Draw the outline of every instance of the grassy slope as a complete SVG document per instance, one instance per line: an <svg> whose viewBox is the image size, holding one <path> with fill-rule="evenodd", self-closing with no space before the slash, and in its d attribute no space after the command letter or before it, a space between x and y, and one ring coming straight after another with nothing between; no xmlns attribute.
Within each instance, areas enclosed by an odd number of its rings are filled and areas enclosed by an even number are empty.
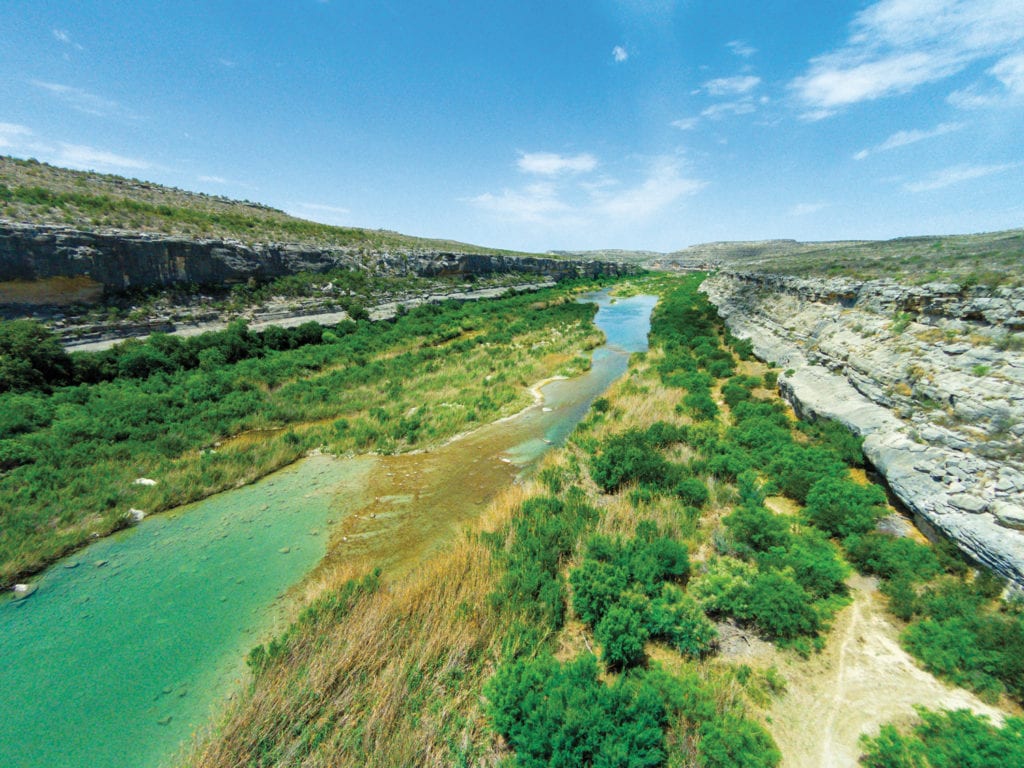
<svg viewBox="0 0 1024 768"><path fill-rule="evenodd" d="M1021 285L1024 280L1024 228L999 232L962 235L907 237L884 241L801 242L790 240L720 242L700 244L667 254L654 254L644 251L620 251L558 252L562 256L604 258L662 268L675 264L689 268L716 265L731 270L768 272L807 277L851 277L859 280L890 278L913 284L945 280L990 286L1005 285Z"/></svg>
<svg viewBox="0 0 1024 768"><path fill-rule="evenodd" d="M1024 278L1020 269L1024 263L1024 229L999 232L961 235L898 238L893 240L825 243L803 243L776 241L761 244L755 243L715 244L690 248L669 256L681 260L715 259L729 269L763 271L805 276L845 276L861 279L890 278L915 284L939 280L949 280L987 285L1019 285Z"/></svg>
<svg viewBox="0 0 1024 768"><path fill-rule="evenodd" d="M236 239L247 243L266 242L290 242L310 245L348 247L371 250L406 249L523 255L516 252L471 245L454 241L417 238L390 231L331 226L296 218L276 209L255 203L196 193L120 176L70 170L34 161L0 156L0 217L14 221L69 226L84 229L101 227L199 237Z"/></svg>

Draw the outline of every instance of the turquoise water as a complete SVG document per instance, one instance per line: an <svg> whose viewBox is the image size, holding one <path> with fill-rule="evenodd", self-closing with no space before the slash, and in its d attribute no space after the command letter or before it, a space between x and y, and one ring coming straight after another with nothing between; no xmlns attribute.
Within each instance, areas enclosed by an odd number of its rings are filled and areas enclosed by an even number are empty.
<svg viewBox="0 0 1024 768"><path fill-rule="evenodd" d="M600 305L595 322L607 335L607 344L595 350L591 371L571 380L552 382L543 388L544 403L510 419L487 426L439 448L412 455L336 459L324 456L311 457L258 482L143 521L141 525L100 541L44 572L31 598L0 603L0 768L153 768L173 758L197 728L203 727L242 678L247 651L280 628L283 613L274 607L326 555L328 535L334 533L332 559L367 555L394 576L405 572L442 547L551 445L561 444L592 403L626 369L630 352L645 350L653 297L636 297L612 302L604 292L584 297Z"/></svg>
<svg viewBox="0 0 1024 768"><path fill-rule="evenodd" d="M300 580L325 553L327 521L343 511L336 505L339 486L361 487L367 462L337 462L327 457L313 457L253 484L150 519L137 527L100 541L46 571L32 598L0 604L0 764L6 768L78 766L152 766L173 754L242 672L240 662L259 636L273 626L273 602L291 585Z"/></svg>

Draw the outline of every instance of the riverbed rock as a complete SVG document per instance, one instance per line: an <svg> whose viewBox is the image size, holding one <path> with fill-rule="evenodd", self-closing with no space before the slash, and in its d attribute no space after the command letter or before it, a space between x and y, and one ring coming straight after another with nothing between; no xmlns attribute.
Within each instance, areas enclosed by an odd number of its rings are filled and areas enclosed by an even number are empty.
<svg viewBox="0 0 1024 768"><path fill-rule="evenodd" d="M38 590L38 585L34 584L18 583L13 586L12 591L15 599L17 600L24 599L34 594Z"/></svg>

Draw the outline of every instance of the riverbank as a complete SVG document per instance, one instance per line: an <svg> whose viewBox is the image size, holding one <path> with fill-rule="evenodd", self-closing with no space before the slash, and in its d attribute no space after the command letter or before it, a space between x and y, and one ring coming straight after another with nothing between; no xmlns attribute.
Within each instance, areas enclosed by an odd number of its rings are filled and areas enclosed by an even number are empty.
<svg viewBox="0 0 1024 768"><path fill-rule="evenodd" d="M318 447L336 454L395 453L441 443L449 437L518 411L529 402L526 387L546 377L576 373L588 364L581 351L593 348L602 338L590 321L595 308L573 303L568 296L573 286L475 303L420 307L388 324L365 323L321 335L296 349L267 349L269 336L245 332L215 339L230 354L250 355L236 362L158 370L143 378L120 375L112 382L45 393L4 394L4 412L15 419L7 445L19 458L0 475L0 507L10 511L8 523L0 533L0 583L10 585L85 544L121 528L130 508L154 514L260 478ZM186 346L129 349L150 359L156 353L173 366ZM245 432L261 435L261 440L237 439ZM156 485L137 485L137 478L156 479Z"/></svg>

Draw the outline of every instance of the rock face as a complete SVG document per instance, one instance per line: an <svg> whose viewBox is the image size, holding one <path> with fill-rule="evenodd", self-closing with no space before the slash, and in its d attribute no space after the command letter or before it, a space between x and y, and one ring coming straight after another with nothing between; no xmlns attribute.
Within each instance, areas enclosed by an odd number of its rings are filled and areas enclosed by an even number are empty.
<svg viewBox="0 0 1024 768"><path fill-rule="evenodd" d="M782 394L803 418L834 418L865 437L864 453L904 504L921 520L952 538L965 553L1024 588L1024 332L1024 289L1003 288L992 291L949 284L906 286L889 281L807 280L770 274L722 272L706 281L704 289L734 334L751 340L758 356L786 370L778 379Z"/></svg>
<svg viewBox="0 0 1024 768"><path fill-rule="evenodd" d="M472 253L418 251L366 253L356 248L316 248L292 244L272 243L249 246L237 241L195 239L112 230L88 232L59 227L29 225L0 221L0 304L24 301L15 286L28 282L83 278L109 292L186 284L222 286L254 280L263 281L300 272L323 272L335 269L360 269L382 274L425 277L503 273L539 274L557 279L633 273L637 268L611 261L567 260Z"/></svg>

